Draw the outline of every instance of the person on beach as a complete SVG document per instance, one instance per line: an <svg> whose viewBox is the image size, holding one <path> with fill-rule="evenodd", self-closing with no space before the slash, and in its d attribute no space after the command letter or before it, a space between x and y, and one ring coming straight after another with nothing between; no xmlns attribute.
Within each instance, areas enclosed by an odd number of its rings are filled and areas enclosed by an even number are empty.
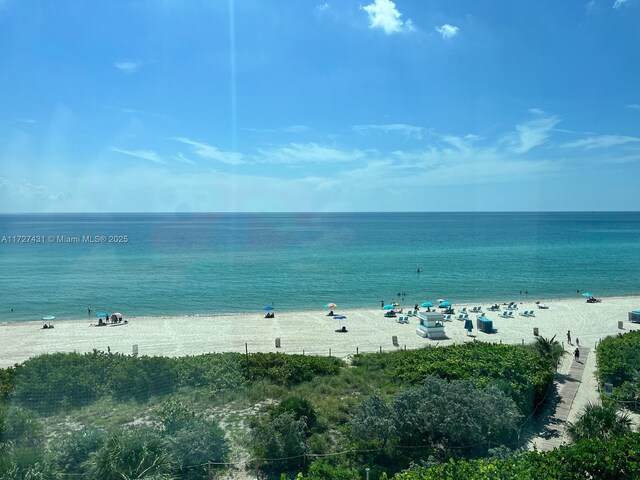
<svg viewBox="0 0 640 480"><path fill-rule="evenodd" d="M575 361L579 361L580 356L580 352L578 347L576 347L576 349L574 351L574 357Z"/></svg>
<svg viewBox="0 0 640 480"><path fill-rule="evenodd" d="M88 310L88 315L91 315L92 312L90 308L86 309Z"/></svg>
<svg viewBox="0 0 640 480"><path fill-rule="evenodd" d="M579 347L579 340L576 336L576 346Z"/></svg>
<svg viewBox="0 0 640 480"><path fill-rule="evenodd" d="M385 307L383 306L385 305L384 300L381 300L381 308Z"/></svg>
<svg viewBox="0 0 640 480"><path fill-rule="evenodd" d="M571 338L571 336L570 331L567 331L567 341L569 345L572 345Z"/></svg>
<svg viewBox="0 0 640 480"><path fill-rule="evenodd" d="M419 305L417 304L415 304L414 309L416 311L420 310L419 309Z"/></svg>

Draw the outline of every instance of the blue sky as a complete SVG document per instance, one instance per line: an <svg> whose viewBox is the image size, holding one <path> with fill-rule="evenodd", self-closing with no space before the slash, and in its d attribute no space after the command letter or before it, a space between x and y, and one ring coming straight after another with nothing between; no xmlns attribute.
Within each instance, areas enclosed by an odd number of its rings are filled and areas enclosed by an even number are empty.
<svg viewBox="0 0 640 480"><path fill-rule="evenodd" d="M639 210L640 146L640 0L524 1L367 0L355 1L258 0L232 1L179 0L81 1L0 0L0 212L253 211L400 211Z"/></svg>

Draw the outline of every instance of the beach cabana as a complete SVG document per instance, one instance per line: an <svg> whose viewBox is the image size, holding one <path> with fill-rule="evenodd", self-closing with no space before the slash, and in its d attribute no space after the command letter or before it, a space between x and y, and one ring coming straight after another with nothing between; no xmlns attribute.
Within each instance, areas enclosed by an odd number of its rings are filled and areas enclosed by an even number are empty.
<svg viewBox="0 0 640 480"><path fill-rule="evenodd" d="M640 323L640 308L639 310L635 310L628 313L628 320L633 323Z"/></svg>

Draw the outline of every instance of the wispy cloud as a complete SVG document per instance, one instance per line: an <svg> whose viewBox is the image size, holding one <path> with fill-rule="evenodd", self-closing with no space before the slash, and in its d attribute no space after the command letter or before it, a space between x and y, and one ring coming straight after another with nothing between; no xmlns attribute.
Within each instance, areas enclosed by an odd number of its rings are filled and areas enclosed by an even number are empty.
<svg viewBox="0 0 640 480"><path fill-rule="evenodd" d="M459 31L459 27L448 24L443 24L443 25L435 27L436 31L445 39L449 39L454 37L458 35Z"/></svg>
<svg viewBox="0 0 640 480"><path fill-rule="evenodd" d="M343 163L352 162L364 159L366 156L366 152L357 149L351 150L342 150L313 143L299 144L301 143L290 143L290 144L268 149L258 149L259 155L256 159L258 163L286 164L291 165L316 163L320 164L327 163Z"/></svg>
<svg viewBox="0 0 640 480"><path fill-rule="evenodd" d="M127 74L136 73L134 72L138 71L142 64L142 62L136 61L119 61L114 63L114 67L123 72Z"/></svg>
<svg viewBox="0 0 640 480"><path fill-rule="evenodd" d="M629 104L628 103L627 108L634 109L639 109L640 111L640 104L633 103L635 104Z"/></svg>
<svg viewBox="0 0 640 480"><path fill-rule="evenodd" d="M520 124L516 126L516 134L507 137L511 144L510 151L520 154L525 153L544 142L551 134L554 127L560 120L554 116L539 118Z"/></svg>
<svg viewBox="0 0 640 480"><path fill-rule="evenodd" d="M173 140L194 147L194 153L203 158L213 160L230 165L240 165L246 163L243 154L238 152L223 151L211 145L184 137L174 137Z"/></svg>
<svg viewBox="0 0 640 480"><path fill-rule="evenodd" d="M640 138L638 137L617 135L600 135L565 143L560 146L567 148L583 148L588 149L603 148L607 148L630 143L635 143L640 142Z"/></svg>
<svg viewBox="0 0 640 480"><path fill-rule="evenodd" d="M161 164L167 164L167 162L160 157L156 152L148 150L128 150L122 149L115 147L111 147L112 151L133 157L146 160L154 163Z"/></svg>
<svg viewBox="0 0 640 480"><path fill-rule="evenodd" d="M319 4L314 7L314 12L317 14L322 14L327 11L330 7L329 3L328 2L324 2L324 3Z"/></svg>
<svg viewBox="0 0 640 480"><path fill-rule="evenodd" d="M193 160L186 158L181 152L179 153L173 157L177 162L190 165L198 165Z"/></svg>
<svg viewBox="0 0 640 480"><path fill-rule="evenodd" d="M374 0L373 3L361 7L368 15L370 28L380 28L387 34L391 34L405 31L413 31L415 28L410 18L405 21L401 19L402 15L398 10L395 3L390 0Z"/></svg>
<svg viewBox="0 0 640 480"><path fill-rule="evenodd" d="M356 125L351 128L360 135L367 135L371 133L379 133L386 134L393 133L402 135L409 138L422 139L426 131L423 127L401 124L367 124L363 125Z"/></svg>
<svg viewBox="0 0 640 480"><path fill-rule="evenodd" d="M612 8L617 9L618 9L629 4L630 2L630 0L615 0L615 1Z"/></svg>

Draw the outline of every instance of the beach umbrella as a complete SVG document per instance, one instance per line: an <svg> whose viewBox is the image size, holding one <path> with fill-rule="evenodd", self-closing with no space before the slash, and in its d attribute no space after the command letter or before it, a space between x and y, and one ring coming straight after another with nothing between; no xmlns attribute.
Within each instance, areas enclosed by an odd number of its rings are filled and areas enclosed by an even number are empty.
<svg viewBox="0 0 640 480"><path fill-rule="evenodd" d="M347 317L343 315L336 315L332 318L337 319L346 319Z"/></svg>
<svg viewBox="0 0 640 480"><path fill-rule="evenodd" d="M442 308L451 307L451 303L447 301L442 301L444 302L440 302L439 307L440 308Z"/></svg>
<svg viewBox="0 0 640 480"><path fill-rule="evenodd" d="M391 310L395 307L392 305L384 305L382 308L382 309L387 310Z"/></svg>
<svg viewBox="0 0 640 480"><path fill-rule="evenodd" d="M433 304L430 302L425 302L420 305L420 306L425 307L433 307Z"/></svg>
<svg viewBox="0 0 640 480"><path fill-rule="evenodd" d="M54 320L56 317L52 315L46 315L48 316L44 316L43 315L42 320L49 321Z"/></svg>
<svg viewBox="0 0 640 480"><path fill-rule="evenodd" d="M587 292L585 293L583 293L582 296L585 297L592 297L593 295L591 293Z"/></svg>
<svg viewBox="0 0 640 480"><path fill-rule="evenodd" d="M120 317L123 315L119 312L116 312L111 315L113 316Z"/></svg>
<svg viewBox="0 0 640 480"><path fill-rule="evenodd" d="M96 317L106 317L108 316L107 313L100 313L96 314Z"/></svg>
<svg viewBox="0 0 640 480"><path fill-rule="evenodd" d="M271 306L265 306L263 309L263 310L268 311L274 310L275 309Z"/></svg>
<svg viewBox="0 0 640 480"><path fill-rule="evenodd" d="M334 303L329 303L325 305L325 308L333 308L338 306Z"/></svg>

